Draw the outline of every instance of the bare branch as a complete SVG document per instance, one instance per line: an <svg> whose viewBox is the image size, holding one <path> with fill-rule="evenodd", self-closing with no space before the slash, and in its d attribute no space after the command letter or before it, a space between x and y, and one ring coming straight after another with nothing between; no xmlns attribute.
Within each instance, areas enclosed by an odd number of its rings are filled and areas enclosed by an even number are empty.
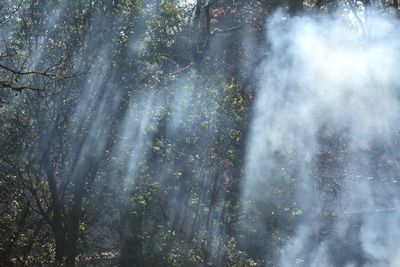
<svg viewBox="0 0 400 267"><path fill-rule="evenodd" d="M229 33L243 28L248 24L243 24L241 25L235 26L230 28L222 29L217 28L212 31L211 34L211 35L222 34L224 34Z"/></svg>

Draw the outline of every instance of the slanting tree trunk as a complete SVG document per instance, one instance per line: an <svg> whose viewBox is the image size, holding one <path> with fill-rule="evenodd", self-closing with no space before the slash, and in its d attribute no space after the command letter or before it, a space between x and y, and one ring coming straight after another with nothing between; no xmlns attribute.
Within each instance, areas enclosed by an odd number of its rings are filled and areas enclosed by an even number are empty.
<svg viewBox="0 0 400 267"><path fill-rule="evenodd" d="M304 8L303 4L303 0L288 0L288 11L291 17L292 16L298 15L302 13Z"/></svg>

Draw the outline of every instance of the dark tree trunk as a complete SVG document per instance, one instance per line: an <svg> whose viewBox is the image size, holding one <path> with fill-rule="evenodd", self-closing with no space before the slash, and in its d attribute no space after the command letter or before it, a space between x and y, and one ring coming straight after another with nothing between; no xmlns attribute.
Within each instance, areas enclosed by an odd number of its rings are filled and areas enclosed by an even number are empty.
<svg viewBox="0 0 400 267"><path fill-rule="evenodd" d="M288 11L291 16L293 16L298 15L302 13L304 8L303 5L303 0L288 0Z"/></svg>
<svg viewBox="0 0 400 267"><path fill-rule="evenodd" d="M400 15L399 10L399 1L397 0L393 0L393 7L395 10L397 16L399 16Z"/></svg>
<svg viewBox="0 0 400 267"><path fill-rule="evenodd" d="M75 182L74 196L74 200L70 216L67 247L66 248L66 266L75 266L75 259L77 255L78 236L79 230L79 226L81 217L82 209L82 205L84 194L84 177Z"/></svg>
<svg viewBox="0 0 400 267"><path fill-rule="evenodd" d="M55 246L56 244L55 253L55 261L56 263L61 265L63 263L65 255L66 246L65 233L60 229L54 229L55 239Z"/></svg>
<svg viewBox="0 0 400 267"><path fill-rule="evenodd" d="M129 212L129 208L125 207L121 212L121 222L119 231L120 237L120 253L119 266L124 267L146 266L145 262L145 258L143 256L143 250L142 241L140 237L142 233L143 214L143 210L137 210L135 214Z"/></svg>
<svg viewBox="0 0 400 267"><path fill-rule="evenodd" d="M56 250L55 260L57 264L63 264L64 260L66 248L66 233L63 222L63 214L62 205L59 198L59 192L57 186L57 182L54 174L55 172L50 161L48 157L49 153L48 152L43 161L43 164L45 168L50 191L52 204L53 208L53 218L51 219L45 215L51 226L53 230L55 240Z"/></svg>

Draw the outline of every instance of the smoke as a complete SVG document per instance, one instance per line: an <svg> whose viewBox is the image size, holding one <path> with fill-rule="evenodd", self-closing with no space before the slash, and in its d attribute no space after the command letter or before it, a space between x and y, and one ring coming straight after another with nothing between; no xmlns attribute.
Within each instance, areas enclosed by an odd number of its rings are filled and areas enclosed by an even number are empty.
<svg viewBox="0 0 400 267"><path fill-rule="evenodd" d="M398 166L399 124L399 83L397 71L400 65L400 43L398 22L390 17L370 12L364 34L355 26L350 17L336 16L304 16L288 21L282 20L282 14L275 15L268 24L268 38L271 51L260 70L259 87L248 144L246 163L246 177L243 187L244 210L249 213L272 206L272 214L279 213L280 222L289 225L293 231L289 240L283 240L280 247L273 247L275 257L280 266L397 266L399 261L398 254L400 247L396 241L400 237L399 218L400 212L397 208L399 170Z"/></svg>
<svg viewBox="0 0 400 267"><path fill-rule="evenodd" d="M37 36L37 41L32 50L33 51L30 59L31 63L31 69L37 69L38 66L43 67L39 65L43 63L42 58L46 50L46 46L49 44L49 40L54 32L57 30L57 26L61 19L64 14L65 7L65 3L60 3L58 7L54 8L47 6L51 11L44 23L42 31L43 31L42 36Z"/></svg>
<svg viewBox="0 0 400 267"><path fill-rule="evenodd" d="M150 129L156 129L158 118L154 116L157 111L163 108L163 97L154 93L150 93L143 96L134 97L127 113L121 124L121 135L114 154L115 155L114 159L117 163L118 166L122 166L125 169L121 172L127 176L124 182L124 189L130 193L135 183L135 178L138 173L139 164L146 160L148 152L151 148L151 143L155 133Z"/></svg>
<svg viewBox="0 0 400 267"><path fill-rule="evenodd" d="M141 3L141 8L137 15L137 20L134 29L130 32L129 45L131 54L135 56L146 53L147 46L150 41L149 34L154 26L153 24L155 19L159 14L160 10L160 0L148 0Z"/></svg>

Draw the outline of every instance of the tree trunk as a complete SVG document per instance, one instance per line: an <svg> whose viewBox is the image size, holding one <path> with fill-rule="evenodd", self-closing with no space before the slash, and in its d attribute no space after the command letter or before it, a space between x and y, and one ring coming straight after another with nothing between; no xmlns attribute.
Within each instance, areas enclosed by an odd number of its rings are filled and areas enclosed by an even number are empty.
<svg viewBox="0 0 400 267"><path fill-rule="evenodd" d="M51 225L53 229L53 231L55 238L56 251L55 260L57 264L63 264L64 262L66 247L66 232L63 223L62 213L61 208L59 204L54 198L54 195L53 197L53 203L55 204L53 212L53 217Z"/></svg>
<svg viewBox="0 0 400 267"><path fill-rule="evenodd" d="M55 253L56 253L55 258L55 262L60 265L63 263L65 255L66 245L65 235L64 231L63 231L59 229L54 229L55 239L55 246L56 244Z"/></svg>
<svg viewBox="0 0 400 267"><path fill-rule="evenodd" d="M303 5L303 0L288 0L288 11L290 15L290 16L294 16L298 15L302 13L304 8Z"/></svg>
<svg viewBox="0 0 400 267"><path fill-rule="evenodd" d="M43 164L45 168L47 176L47 179L49 186L53 208L53 217L51 220L47 217L52 227L55 238L56 251L55 260L57 264L62 264L64 261L66 246L66 233L63 222L63 216L62 205L59 199L59 192L57 188L57 182L54 174L55 172L53 167L49 160L48 156L48 152L43 161Z"/></svg>
<svg viewBox="0 0 400 267"><path fill-rule="evenodd" d="M68 234L68 240L66 250L66 266L75 266L75 259L77 255L77 248L78 240L79 226L81 217L82 207L82 203L84 195L84 181L83 177L80 181L76 181L75 185L74 200L69 223L70 223Z"/></svg>
<svg viewBox="0 0 400 267"><path fill-rule="evenodd" d="M393 8L395 9L395 13L398 17L400 15L399 10L399 1L397 0L393 0Z"/></svg>

